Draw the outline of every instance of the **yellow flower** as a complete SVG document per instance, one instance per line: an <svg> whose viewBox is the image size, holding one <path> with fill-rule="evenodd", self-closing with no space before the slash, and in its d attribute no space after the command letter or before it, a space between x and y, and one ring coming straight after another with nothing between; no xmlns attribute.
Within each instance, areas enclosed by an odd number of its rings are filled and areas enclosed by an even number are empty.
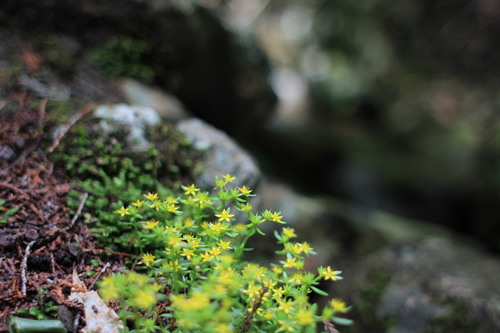
<svg viewBox="0 0 500 333"><path fill-rule="evenodd" d="M153 193L149 192L149 193L145 195L146 198L151 201L158 199L158 193Z"/></svg>
<svg viewBox="0 0 500 333"><path fill-rule="evenodd" d="M292 311L294 303L293 302L293 301L288 300L286 301L279 301L279 304L278 309L283 312L283 313L288 314Z"/></svg>
<svg viewBox="0 0 500 333"><path fill-rule="evenodd" d="M218 221L223 221L230 222L230 220L234 215L235 214L230 214L230 209L228 208L229 209L225 209L219 214L215 214L215 216L219 218Z"/></svg>
<svg viewBox="0 0 500 333"><path fill-rule="evenodd" d="M269 320L273 318L273 313L269 310L267 310L262 316L264 319Z"/></svg>
<svg viewBox="0 0 500 333"><path fill-rule="evenodd" d="M153 219L154 220L150 220L146 221L146 223L144 227L144 228L149 230L153 229L157 226L159 222L158 221Z"/></svg>
<svg viewBox="0 0 500 333"><path fill-rule="evenodd" d="M310 247L309 243L305 242L304 241L301 245L301 249L303 253L307 255L308 254L314 251L312 247Z"/></svg>
<svg viewBox="0 0 500 333"><path fill-rule="evenodd" d="M121 216L130 215L129 208L125 208L122 206L119 210L115 211Z"/></svg>
<svg viewBox="0 0 500 333"><path fill-rule="evenodd" d="M194 250L192 249L187 248L183 248L182 253L182 255L188 259L189 261L191 258L194 254Z"/></svg>
<svg viewBox="0 0 500 333"><path fill-rule="evenodd" d="M293 257L288 257L282 267L289 268L297 267L297 258Z"/></svg>
<svg viewBox="0 0 500 333"><path fill-rule="evenodd" d="M278 275L283 273L283 269L279 266L275 266L271 269L277 274L278 274Z"/></svg>
<svg viewBox="0 0 500 333"><path fill-rule="evenodd" d="M209 306L210 302L210 300L209 296L205 293L195 290L189 298L188 296L188 303L191 311L197 311L202 310Z"/></svg>
<svg viewBox="0 0 500 333"><path fill-rule="evenodd" d="M139 290L135 296L132 301L134 305L142 309L146 309L156 304L156 300L155 296L154 291L152 288L148 288L148 290L143 289Z"/></svg>
<svg viewBox="0 0 500 333"><path fill-rule="evenodd" d="M155 258L155 256L149 253L147 253L142 256L142 258L143 262L148 266L152 263L154 262Z"/></svg>
<svg viewBox="0 0 500 333"><path fill-rule="evenodd" d="M186 218L184 221L184 226L185 228L189 228L193 226L194 224L194 220L190 218Z"/></svg>
<svg viewBox="0 0 500 333"><path fill-rule="evenodd" d="M226 230L226 226L228 225L224 225L219 222L217 223L209 223L209 227L213 234L218 235L224 233Z"/></svg>
<svg viewBox="0 0 500 333"><path fill-rule="evenodd" d="M220 240L218 244L219 247L224 250L228 249L230 246L230 241L226 241Z"/></svg>
<svg viewBox="0 0 500 333"><path fill-rule="evenodd" d="M261 286L258 286L252 281L244 291L243 289L243 293L247 294L251 299L256 299L261 293Z"/></svg>
<svg viewBox="0 0 500 333"><path fill-rule="evenodd" d="M103 278L101 282L100 283L99 293L103 299L104 300L106 301L111 300L118 299L119 295L119 288L117 287L115 282L113 276L108 276L104 278Z"/></svg>
<svg viewBox="0 0 500 333"><path fill-rule="evenodd" d="M137 200L131 204L134 205L134 206L139 208L143 205L145 201L143 200Z"/></svg>
<svg viewBox="0 0 500 333"><path fill-rule="evenodd" d="M273 288L272 290L272 294L275 299L281 299L284 293L284 288L282 287L278 287L280 288Z"/></svg>
<svg viewBox="0 0 500 333"><path fill-rule="evenodd" d="M282 230L283 234L289 238L293 238L298 236L295 233L295 229L293 228L284 227Z"/></svg>
<svg viewBox="0 0 500 333"><path fill-rule="evenodd" d="M192 184L192 185L185 187L187 186L183 186L184 191L185 190L184 194L187 195L196 195L196 192L200 190L194 186L196 185Z"/></svg>
<svg viewBox="0 0 500 333"><path fill-rule="evenodd" d="M251 204L247 203L243 205L238 209L243 212L248 213L253 209L253 206Z"/></svg>
<svg viewBox="0 0 500 333"><path fill-rule="evenodd" d="M342 300L338 299L332 299L329 303L330 307L334 310L338 312L344 313L348 311L346 304Z"/></svg>
<svg viewBox="0 0 500 333"><path fill-rule="evenodd" d="M237 178L235 177L228 173L229 174L224 175L223 177L226 182L231 182L235 180Z"/></svg>
<svg viewBox="0 0 500 333"><path fill-rule="evenodd" d="M172 202L167 205L167 211L172 213L176 213L178 211L179 207L175 205L176 204Z"/></svg>
<svg viewBox="0 0 500 333"><path fill-rule="evenodd" d="M211 254L211 255L213 258L216 257L221 254L222 250L218 247L215 246L213 247L209 250Z"/></svg>
<svg viewBox="0 0 500 333"><path fill-rule="evenodd" d="M330 266L325 267L327 268L321 267L318 268L318 273L326 280L330 280L335 281L343 279L339 275L343 272L341 271L332 270Z"/></svg>
<svg viewBox="0 0 500 333"><path fill-rule="evenodd" d="M209 251L205 251L207 252L201 254L202 262L207 262L213 259L213 258Z"/></svg>
<svg viewBox="0 0 500 333"><path fill-rule="evenodd" d="M315 322L314 317L314 313L308 309L302 308L300 309L299 309L295 315L295 317L297 321L301 326L305 326L313 324Z"/></svg>
<svg viewBox="0 0 500 333"><path fill-rule="evenodd" d="M231 333L235 332L233 330L228 324L224 323L219 323L215 328L215 332L222 333Z"/></svg>
<svg viewBox="0 0 500 333"><path fill-rule="evenodd" d="M304 279L303 280L303 275L299 273L297 273L293 274L289 279L292 283L293 282L297 284L301 284L302 283Z"/></svg>
<svg viewBox="0 0 500 333"><path fill-rule="evenodd" d="M283 320L279 320L278 323L280 326L280 328L275 332L295 332L295 331L294 327L290 325L290 324Z"/></svg>
<svg viewBox="0 0 500 333"><path fill-rule="evenodd" d="M277 212L273 212L271 215L271 220L278 223L285 223L282 220L283 216L281 215Z"/></svg>
<svg viewBox="0 0 500 333"><path fill-rule="evenodd" d="M242 194L246 196L250 195L252 191L252 190L245 185L241 186L243 187L239 187L237 188L241 193Z"/></svg>
<svg viewBox="0 0 500 333"><path fill-rule="evenodd" d="M184 237L189 245L194 249L195 249L201 246L200 245L201 240L200 239L193 236L189 237L187 236L189 235L185 235Z"/></svg>

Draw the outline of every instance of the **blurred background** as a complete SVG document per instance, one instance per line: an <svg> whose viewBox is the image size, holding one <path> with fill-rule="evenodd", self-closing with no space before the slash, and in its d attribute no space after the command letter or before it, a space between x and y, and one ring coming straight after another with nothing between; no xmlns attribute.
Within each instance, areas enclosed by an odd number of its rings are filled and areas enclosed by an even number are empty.
<svg viewBox="0 0 500 333"><path fill-rule="evenodd" d="M331 292L352 304L355 325L340 332L500 332L500 261L500 110L500 2L493 0L155 0L1 0L0 13L0 96L4 96L14 82L54 101L61 101L65 109L77 110L87 103L136 103L145 83L151 88L145 96L168 94L158 105L175 105L173 118L195 115L228 134L253 155L263 174L258 190L263 208L280 210L285 218L320 254L307 265L331 265L344 270L345 280L336 283ZM270 245L260 239L253 246L272 253ZM27 68L27 75L20 75L20 68Z"/></svg>
<svg viewBox="0 0 500 333"><path fill-rule="evenodd" d="M500 32L500 2L489 0L460 1L450 0L356 1L244 0L222 1L198 0L201 4L215 9L233 29L245 34L253 34L258 45L268 57L270 66L269 81L278 98L276 112L247 142L269 171L307 193L333 195L356 203L369 210L381 210L446 226L476 238L491 251L500 252L500 204L500 125L499 102L500 47L497 42Z"/></svg>

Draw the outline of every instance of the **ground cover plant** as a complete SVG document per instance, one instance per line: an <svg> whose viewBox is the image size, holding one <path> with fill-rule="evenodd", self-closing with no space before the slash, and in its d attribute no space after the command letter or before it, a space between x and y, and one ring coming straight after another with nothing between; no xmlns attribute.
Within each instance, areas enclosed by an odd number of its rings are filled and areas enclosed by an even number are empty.
<svg viewBox="0 0 500 333"><path fill-rule="evenodd" d="M252 190L245 186L235 188L230 186L235 177L227 174L215 181L216 196L192 186L183 186L183 192L165 197L160 196L156 193L148 193L131 204L115 211L123 220L132 225L135 231L135 245L140 253L140 261L132 272L115 274L105 277L99 284L100 293L105 300L119 302L118 312L121 318L130 324L123 330L134 332L316 332L318 324L322 324L327 332L336 332L332 323L349 324L350 320L337 316L350 310L340 299L333 299L322 309L308 301L312 292L325 296L328 294L317 287L321 280L341 280L340 271L327 267L320 267L314 272L304 270L304 260L315 253L309 243L296 241L297 236L293 228L283 227L274 234L281 249L276 253L282 256L281 260L266 267L245 259L247 241L255 234L264 234L259 227L265 222L285 224L280 213L267 210L257 214L249 201ZM235 210L245 213L246 219L237 220Z"/></svg>

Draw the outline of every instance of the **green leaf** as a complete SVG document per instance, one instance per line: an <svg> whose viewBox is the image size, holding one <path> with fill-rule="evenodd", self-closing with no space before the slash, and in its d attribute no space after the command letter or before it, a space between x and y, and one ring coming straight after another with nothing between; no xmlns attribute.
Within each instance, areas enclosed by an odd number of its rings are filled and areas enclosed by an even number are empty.
<svg viewBox="0 0 500 333"><path fill-rule="evenodd" d="M334 322L340 325L343 325L348 326L353 324L353 321L349 319L337 317L333 317L332 320Z"/></svg>
<svg viewBox="0 0 500 333"><path fill-rule="evenodd" d="M318 287L310 286L311 289L318 294L324 296L328 296L328 293L317 288Z"/></svg>

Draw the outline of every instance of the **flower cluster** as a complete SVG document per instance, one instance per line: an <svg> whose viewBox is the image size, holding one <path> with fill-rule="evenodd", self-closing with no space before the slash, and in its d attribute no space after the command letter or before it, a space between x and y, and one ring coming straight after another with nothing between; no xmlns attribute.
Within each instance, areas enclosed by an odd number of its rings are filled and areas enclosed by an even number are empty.
<svg viewBox="0 0 500 333"><path fill-rule="evenodd" d="M156 318L154 325L135 326L137 331L151 332L157 330L169 332L314 332L318 322L329 322L346 323L348 320L335 316L350 310L342 300L332 299L325 308L319 310L317 304L309 304L308 295L313 292L326 296L328 294L317 287L321 280L341 280L341 272L330 267L319 267L314 273L304 269L305 258L316 253L309 243L296 241L297 236L294 228L284 227L274 233L282 249L276 253L283 258L267 267L243 259L248 239L256 233L265 235L259 227L264 222L286 224L280 212L268 210L256 214L249 199L254 195L247 186L231 187L234 177L228 174L215 180L217 195L213 197L192 185L182 187L183 194L162 198L156 193L149 193L127 207L123 207L115 212L136 225L136 237L138 246L142 252L137 269L146 272L134 288L128 288L120 279L126 279L123 274L105 278L100 285L101 296L106 300L127 300L126 307L139 309L142 319ZM154 314L147 311L163 297L168 297L168 306L158 307L160 313ZM129 281L138 279L138 273L130 273ZM149 280L150 287L145 287L144 280ZM236 220L235 216L245 216ZM144 292L133 291L138 288Z"/></svg>

